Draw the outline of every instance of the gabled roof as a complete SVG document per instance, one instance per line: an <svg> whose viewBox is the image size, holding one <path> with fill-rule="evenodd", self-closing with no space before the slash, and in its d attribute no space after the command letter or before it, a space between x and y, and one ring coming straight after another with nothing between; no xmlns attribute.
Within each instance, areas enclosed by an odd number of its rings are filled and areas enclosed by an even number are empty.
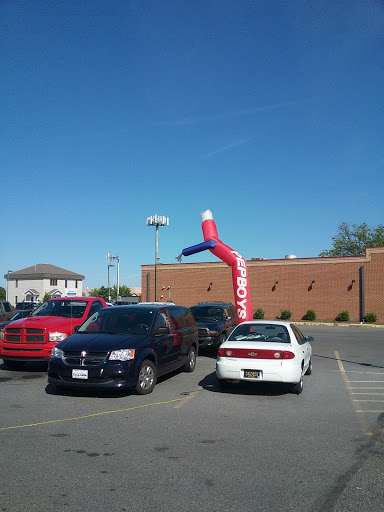
<svg viewBox="0 0 384 512"><path fill-rule="evenodd" d="M36 265L23 269L5 274L4 279L14 280L19 279L61 279L84 280L86 276L79 274L75 273L50 264L36 264Z"/></svg>

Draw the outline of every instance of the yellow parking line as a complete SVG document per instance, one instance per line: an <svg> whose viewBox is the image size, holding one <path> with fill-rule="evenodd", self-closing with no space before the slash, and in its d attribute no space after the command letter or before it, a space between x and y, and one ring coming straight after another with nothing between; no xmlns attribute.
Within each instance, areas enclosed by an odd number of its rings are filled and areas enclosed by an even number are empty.
<svg viewBox="0 0 384 512"><path fill-rule="evenodd" d="M374 414L384 413L384 410L356 410L357 413L376 413Z"/></svg>
<svg viewBox="0 0 384 512"><path fill-rule="evenodd" d="M342 376L346 389L350 396L350 398L354 407L355 412L363 412L362 410L357 411L356 409L355 402L359 402L359 406L361 401L357 400L352 400L350 390L349 392L350 385L350 381L349 381L341 359L338 351L335 351L335 356L338 364L339 370ZM357 417L360 423L363 432L367 435L372 435L372 433L369 429L369 425L368 425L366 417L362 414L357 414Z"/></svg>
<svg viewBox="0 0 384 512"><path fill-rule="evenodd" d="M384 400L376 400L364 399L360 399L358 400L354 399L351 401L356 402L362 403L365 402L369 402L384 403Z"/></svg>
<svg viewBox="0 0 384 512"><path fill-rule="evenodd" d="M0 431L21 428L31 427L62 422L68 421L72 421L94 417L108 414L112 414L130 411L137 409L154 406L168 404L176 402L184 401L186 398L180 398L167 401L148 404L122 409L110 411L106 411L77 417L70 418L66 418L41 422L30 424L5 427L0 428ZM187 398L193 398L193 395L192 395Z"/></svg>
<svg viewBox="0 0 384 512"><path fill-rule="evenodd" d="M359 381L357 380L352 380L348 381L352 384L359 383L384 383L384 381L372 380Z"/></svg>

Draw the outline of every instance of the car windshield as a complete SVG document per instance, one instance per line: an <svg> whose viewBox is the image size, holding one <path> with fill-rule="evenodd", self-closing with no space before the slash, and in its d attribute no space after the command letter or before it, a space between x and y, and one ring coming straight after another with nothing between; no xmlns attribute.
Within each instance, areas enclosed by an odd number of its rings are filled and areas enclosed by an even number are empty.
<svg viewBox="0 0 384 512"><path fill-rule="evenodd" d="M31 314L32 317L39 316L55 316L73 318L82 318L88 303L85 301L75 301L68 299L70 300L56 300L48 301L44 303Z"/></svg>
<svg viewBox="0 0 384 512"><path fill-rule="evenodd" d="M223 311L221 308L209 306L197 306L190 308L193 314L196 321L211 321L215 322L223 320Z"/></svg>
<svg viewBox="0 0 384 512"><path fill-rule="evenodd" d="M241 324L232 332L228 339L231 341L245 341L268 342L272 342L289 343L290 341L288 331L286 327L281 325L264 323L263 324L257 323L259 324Z"/></svg>
<svg viewBox="0 0 384 512"><path fill-rule="evenodd" d="M151 309L146 309L129 306L120 306L116 307L104 308L94 314L79 328L78 333L90 333L129 334L134 335L145 334L150 331L156 311Z"/></svg>

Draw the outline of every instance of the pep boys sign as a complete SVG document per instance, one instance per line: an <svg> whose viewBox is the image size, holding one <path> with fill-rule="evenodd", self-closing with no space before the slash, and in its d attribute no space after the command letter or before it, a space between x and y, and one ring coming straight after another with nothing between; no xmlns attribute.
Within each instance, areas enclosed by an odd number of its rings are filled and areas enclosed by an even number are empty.
<svg viewBox="0 0 384 512"><path fill-rule="evenodd" d="M187 248L183 249L182 254L186 256L200 252L204 250L208 250L232 268L232 277L238 323L248 320L252 320L252 308L247 267L245 259L238 253L225 244L219 239L216 224L213 219L211 210L207 210L201 214L202 220L202 226L204 242Z"/></svg>

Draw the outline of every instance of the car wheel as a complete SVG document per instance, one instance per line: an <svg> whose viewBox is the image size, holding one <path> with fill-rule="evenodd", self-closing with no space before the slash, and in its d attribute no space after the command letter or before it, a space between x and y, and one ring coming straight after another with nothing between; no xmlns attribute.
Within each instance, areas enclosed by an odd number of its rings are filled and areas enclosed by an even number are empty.
<svg viewBox="0 0 384 512"><path fill-rule="evenodd" d="M3 359L3 363L5 364L7 368L12 369L17 369L21 368L24 364L24 362L22 361L15 361L11 360Z"/></svg>
<svg viewBox="0 0 384 512"><path fill-rule="evenodd" d="M148 394L152 392L156 384L157 378L157 372L155 364L149 360L144 360L140 368L137 383L135 387L135 392L140 395Z"/></svg>
<svg viewBox="0 0 384 512"><path fill-rule="evenodd" d="M184 366L183 370L190 373L194 371L196 366L196 350L194 346L191 346L188 353L187 360Z"/></svg>
<svg viewBox="0 0 384 512"><path fill-rule="evenodd" d="M292 393L296 394L298 395L302 393L303 389L303 376L301 376L300 381L292 386Z"/></svg>
<svg viewBox="0 0 384 512"><path fill-rule="evenodd" d="M309 365L306 372L305 371L305 375L311 375L312 373L312 361L310 358Z"/></svg>

